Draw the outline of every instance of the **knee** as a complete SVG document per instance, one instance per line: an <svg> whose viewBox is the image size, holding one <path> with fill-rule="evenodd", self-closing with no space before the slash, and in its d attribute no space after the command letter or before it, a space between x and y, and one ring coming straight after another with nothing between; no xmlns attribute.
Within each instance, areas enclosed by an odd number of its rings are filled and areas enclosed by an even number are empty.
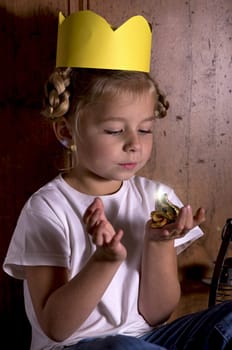
<svg viewBox="0 0 232 350"><path fill-rule="evenodd" d="M227 300L229 301L225 301L220 303L215 306L215 311L216 309L224 311L226 314L229 313L231 313L232 311L232 300Z"/></svg>
<svg viewBox="0 0 232 350"><path fill-rule="evenodd" d="M109 346L109 349L118 350L135 350L136 348L137 338L129 336L123 335L116 335L114 336L110 336L106 338ZM108 349L108 347L105 348Z"/></svg>
<svg viewBox="0 0 232 350"><path fill-rule="evenodd" d="M147 342L146 342L138 338L132 336L120 335L116 335L114 336L110 336L106 338L104 338L104 345L105 346L100 349L115 350L142 350L140 349L149 350L164 350L166 349L160 346Z"/></svg>

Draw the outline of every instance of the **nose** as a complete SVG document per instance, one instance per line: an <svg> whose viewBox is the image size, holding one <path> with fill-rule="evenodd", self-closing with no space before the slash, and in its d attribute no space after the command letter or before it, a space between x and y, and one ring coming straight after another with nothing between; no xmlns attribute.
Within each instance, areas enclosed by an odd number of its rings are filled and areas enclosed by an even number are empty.
<svg viewBox="0 0 232 350"><path fill-rule="evenodd" d="M135 132L129 132L131 133L127 133L124 145L124 151L129 152L136 152L140 150L141 146L139 135Z"/></svg>

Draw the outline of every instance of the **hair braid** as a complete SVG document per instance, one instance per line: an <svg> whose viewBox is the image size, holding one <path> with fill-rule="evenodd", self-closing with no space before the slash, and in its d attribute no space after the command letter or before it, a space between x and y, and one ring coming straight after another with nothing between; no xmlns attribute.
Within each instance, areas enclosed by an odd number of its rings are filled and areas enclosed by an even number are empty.
<svg viewBox="0 0 232 350"><path fill-rule="evenodd" d="M162 118L166 116L167 115L167 111L169 107L169 103L167 99L166 100L166 96L160 88L159 88L157 83L155 82L154 81L156 89L158 98L158 100L155 112L155 117L158 118Z"/></svg>
<svg viewBox="0 0 232 350"><path fill-rule="evenodd" d="M71 68L67 68L63 69L59 68L53 71L48 80L45 84L44 88L45 96L43 105L43 109L41 112L43 115L52 120L61 117L68 112L70 103L69 101L70 93L69 89L71 81L71 77L70 77L72 70Z"/></svg>
<svg viewBox="0 0 232 350"><path fill-rule="evenodd" d="M40 112L49 119L54 120L70 113L76 112L107 91L113 96L118 91L123 91L143 92L146 85L146 90L151 83L156 91L158 100L154 112L154 116L157 118L162 118L166 116L169 104L164 93L160 90L158 85L147 73L106 70L88 69L56 68L50 76L48 80L45 84L45 94L43 108L44 109Z"/></svg>

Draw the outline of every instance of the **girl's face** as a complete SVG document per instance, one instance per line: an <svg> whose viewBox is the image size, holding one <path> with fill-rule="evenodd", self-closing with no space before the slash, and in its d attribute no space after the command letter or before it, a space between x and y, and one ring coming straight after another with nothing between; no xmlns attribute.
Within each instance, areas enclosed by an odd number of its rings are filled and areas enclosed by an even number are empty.
<svg viewBox="0 0 232 350"><path fill-rule="evenodd" d="M88 108L84 115L80 118L76 143L77 147L77 164L74 171L77 181L82 182L82 177L86 177L91 181L101 181L101 183L112 181L120 182L131 177L146 164L150 156L153 142L154 114L155 97L153 92L147 92L138 96L129 94L119 95L108 100L103 98L96 104Z"/></svg>

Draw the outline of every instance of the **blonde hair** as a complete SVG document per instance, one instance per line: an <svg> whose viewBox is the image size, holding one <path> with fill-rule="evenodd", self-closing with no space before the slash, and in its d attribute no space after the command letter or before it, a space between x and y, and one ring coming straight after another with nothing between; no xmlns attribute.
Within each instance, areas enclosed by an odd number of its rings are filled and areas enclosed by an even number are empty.
<svg viewBox="0 0 232 350"><path fill-rule="evenodd" d="M125 92L135 94L139 94L148 91L154 91L157 96L157 101L154 112L155 118L162 118L166 116L169 104L165 96L159 88L157 84L148 73L129 71L124 71L100 69L72 68L56 68L50 76L48 80L45 84L45 94L43 108L41 112L46 117L51 120L56 120L61 117L67 117L77 114L87 106L93 103L99 98L103 96L112 96Z"/></svg>

